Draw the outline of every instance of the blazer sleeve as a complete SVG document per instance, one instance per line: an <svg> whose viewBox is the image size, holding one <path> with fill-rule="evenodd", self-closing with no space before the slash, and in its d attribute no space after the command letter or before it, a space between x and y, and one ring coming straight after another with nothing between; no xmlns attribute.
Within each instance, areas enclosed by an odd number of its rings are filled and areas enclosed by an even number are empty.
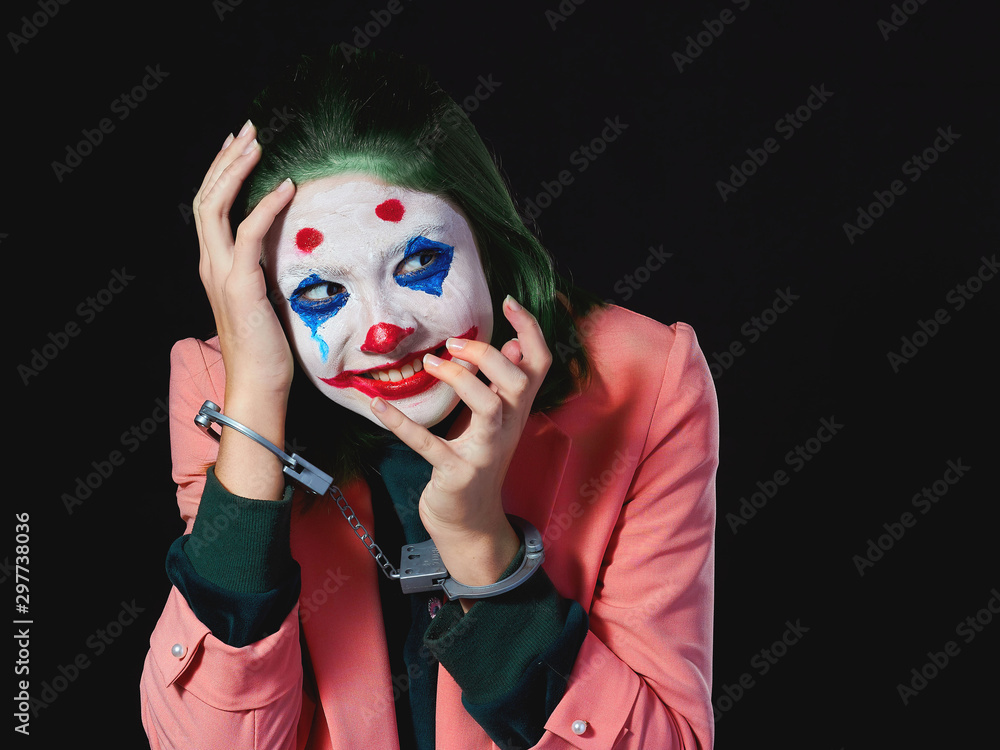
<svg viewBox="0 0 1000 750"><path fill-rule="evenodd" d="M719 449L717 397L709 369L691 326L678 322L646 438L621 511L607 547L590 613L590 627L579 652L563 698L545 723L547 733L535 747L542 750L573 748L685 750L713 748L714 736L711 693L714 587L715 483ZM582 727L580 721L588 722L582 734L574 732Z"/></svg>
<svg viewBox="0 0 1000 750"><path fill-rule="evenodd" d="M140 683L141 717L152 750L195 747L296 748L297 727L302 713L302 669L297 601L276 632L244 647L230 646L212 635L210 629L197 618L178 588L172 587L161 615L153 631ZM206 398L222 405L223 387L212 378L222 378L221 353L209 343L189 339L179 342L172 348L169 399L171 453L178 505L186 534L190 534L196 517L208 467L216 461L217 443L193 423L194 416Z"/></svg>

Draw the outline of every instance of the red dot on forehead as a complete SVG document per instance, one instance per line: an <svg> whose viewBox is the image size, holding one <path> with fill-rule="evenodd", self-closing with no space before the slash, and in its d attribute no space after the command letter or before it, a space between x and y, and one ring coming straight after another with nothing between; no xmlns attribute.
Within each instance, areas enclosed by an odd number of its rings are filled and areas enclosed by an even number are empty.
<svg viewBox="0 0 1000 750"><path fill-rule="evenodd" d="M303 228L296 234L296 244L299 249L304 252L310 252L322 243L323 239L323 235L319 230L312 228Z"/></svg>
<svg viewBox="0 0 1000 750"><path fill-rule="evenodd" d="M396 222L400 221L405 213L405 209L400 201L396 199L388 199L376 207L375 211L377 216L383 220L387 221Z"/></svg>

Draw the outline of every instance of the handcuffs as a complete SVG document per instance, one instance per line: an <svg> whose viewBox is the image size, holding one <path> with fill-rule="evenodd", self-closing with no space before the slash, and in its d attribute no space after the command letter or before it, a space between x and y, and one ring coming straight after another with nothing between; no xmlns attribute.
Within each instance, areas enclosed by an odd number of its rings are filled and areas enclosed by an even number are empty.
<svg viewBox="0 0 1000 750"><path fill-rule="evenodd" d="M265 447L281 461L284 473L311 494L328 495L335 501L342 514L388 578L400 581L403 594L410 594L442 590L449 599L481 599L497 596L520 586L536 572L544 560L544 550L541 533L526 519L511 515L506 516L523 532L525 552L522 562L511 575L494 584L482 586L467 586L450 577L432 540L403 546L401 552L401 570L396 570L358 519L331 477L295 453L290 456L258 433L221 413L217 404L207 399L193 420L210 436L219 442L220 436L211 426L212 422L231 428Z"/></svg>

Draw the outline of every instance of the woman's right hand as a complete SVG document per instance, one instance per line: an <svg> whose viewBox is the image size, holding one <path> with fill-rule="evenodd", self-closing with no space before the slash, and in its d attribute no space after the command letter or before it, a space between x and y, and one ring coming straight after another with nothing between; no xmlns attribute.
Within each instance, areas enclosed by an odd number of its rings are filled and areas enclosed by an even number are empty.
<svg viewBox="0 0 1000 750"><path fill-rule="evenodd" d="M201 250L199 271L214 314L227 374L227 384L258 391L262 395L269 393L284 395L290 386L294 362L285 334L268 299L264 276L259 261L263 241L277 214L287 205L294 193L294 186L288 180L261 201L239 226L234 239L229 220L231 210L242 185L260 158L260 147L255 138L255 130L249 120L239 135L227 143L215 158L193 202L193 211Z"/></svg>
<svg viewBox="0 0 1000 750"><path fill-rule="evenodd" d="M294 364L289 344L276 314L269 301L263 271L259 263L264 238L278 213L284 209L296 191L290 179L262 199L240 225L234 238L228 217L243 183L258 162L261 153L253 125L248 121L237 137L229 136L209 169L192 204L200 246L200 275L213 310L226 372L225 413L243 423L280 447L284 444L284 419ZM277 500L283 487L280 464L270 452L233 430L223 429L215 475L230 492L247 497Z"/></svg>

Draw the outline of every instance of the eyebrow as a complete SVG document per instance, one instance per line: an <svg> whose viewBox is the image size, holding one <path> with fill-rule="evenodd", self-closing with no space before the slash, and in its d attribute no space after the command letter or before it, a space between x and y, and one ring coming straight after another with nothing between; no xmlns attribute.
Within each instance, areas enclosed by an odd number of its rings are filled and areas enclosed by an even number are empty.
<svg viewBox="0 0 1000 750"><path fill-rule="evenodd" d="M302 262L297 262L277 278L278 284L282 285L286 283L298 284L302 279L302 271L308 271L329 278L343 278L350 275L351 267L336 264L336 259L330 259L326 261L318 261L311 254L302 257ZM414 233L408 237L380 252L379 260L383 261L394 256L403 254L409 242L418 237L432 238L427 236L444 230L444 226L439 224L424 224L415 228ZM330 241L329 237L324 241Z"/></svg>

